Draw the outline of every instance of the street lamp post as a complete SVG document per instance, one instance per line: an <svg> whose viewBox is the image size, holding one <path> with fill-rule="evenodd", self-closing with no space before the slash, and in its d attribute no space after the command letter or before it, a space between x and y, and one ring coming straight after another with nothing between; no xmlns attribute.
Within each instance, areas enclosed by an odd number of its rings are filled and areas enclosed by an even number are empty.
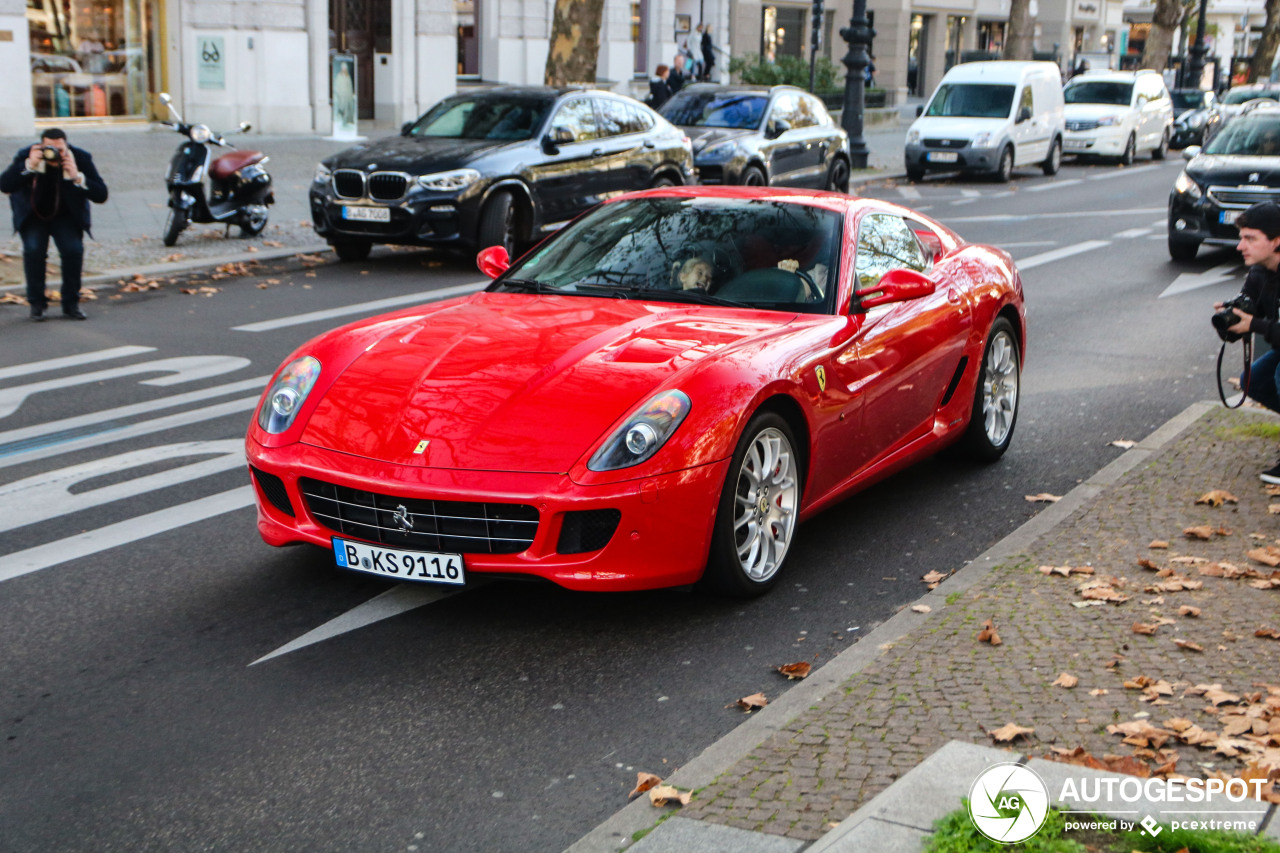
<svg viewBox="0 0 1280 853"><path fill-rule="evenodd" d="M855 0L850 26L840 30L840 35L849 45L849 51L842 60L847 69L842 124L849 137L851 161L851 169L865 169L868 164L869 150L863 135L865 99L865 71L869 64L869 50L875 34L866 15L866 0Z"/></svg>
<svg viewBox="0 0 1280 853"><path fill-rule="evenodd" d="M1201 83L1207 51L1205 44L1205 33L1207 5L1207 0L1200 0L1195 40L1194 44L1191 49L1187 69L1189 80L1186 85L1198 89Z"/></svg>

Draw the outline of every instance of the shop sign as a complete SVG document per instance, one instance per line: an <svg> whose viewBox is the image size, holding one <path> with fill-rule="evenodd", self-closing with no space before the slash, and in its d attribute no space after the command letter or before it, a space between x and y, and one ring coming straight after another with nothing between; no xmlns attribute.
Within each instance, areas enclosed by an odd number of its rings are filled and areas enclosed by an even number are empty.
<svg viewBox="0 0 1280 853"><path fill-rule="evenodd" d="M225 46L223 37L197 35L196 42L197 86L201 89L217 89L222 90L226 89L225 74Z"/></svg>

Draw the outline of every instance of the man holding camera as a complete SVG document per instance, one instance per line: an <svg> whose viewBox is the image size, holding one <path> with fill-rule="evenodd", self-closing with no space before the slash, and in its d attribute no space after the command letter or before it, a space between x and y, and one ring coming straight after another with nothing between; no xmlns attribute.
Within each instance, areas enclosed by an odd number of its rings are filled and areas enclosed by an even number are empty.
<svg viewBox="0 0 1280 853"><path fill-rule="evenodd" d="M1249 269L1240 295L1226 303L1215 303L1215 310L1228 309L1238 317L1238 321L1224 330L1235 335L1258 334L1271 346L1270 350L1252 362L1247 389L1248 396L1269 409L1280 413L1280 272L1280 206L1273 202L1262 202L1251 206L1240 214L1236 221L1240 236L1237 247ZM1280 485L1280 463L1260 474L1264 482Z"/></svg>
<svg viewBox="0 0 1280 853"><path fill-rule="evenodd" d="M81 320L88 319L78 304L83 264L83 234L90 231L90 202L101 203L107 201L108 191L88 152L68 144L66 135L61 129L51 128L43 131L40 143L20 150L8 168L0 176L0 191L10 195L14 227L22 237L24 268L32 321L43 321L48 305L45 290L46 260L51 237L59 252L62 272L61 305L64 317Z"/></svg>

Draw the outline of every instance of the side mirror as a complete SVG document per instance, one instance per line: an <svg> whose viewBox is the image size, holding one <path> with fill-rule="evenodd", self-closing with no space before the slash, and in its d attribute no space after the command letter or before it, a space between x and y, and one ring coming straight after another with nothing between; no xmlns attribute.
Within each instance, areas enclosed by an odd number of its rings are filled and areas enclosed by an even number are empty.
<svg viewBox="0 0 1280 853"><path fill-rule="evenodd" d="M776 139L791 129L790 123L782 119L778 119L770 122L768 126L766 136L771 139Z"/></svg>
<svg viewBox="0 0 1280 853"><path fill-rule="evenodd" d="M1203 147L1196 145L1192 145L1183 149L1182 154L1183 159L1189 161L1193 159L1201 153Z"/></svg>
<svg viewBox="0 0 1280 853"><path fill-rule="evenodd" d="M171 97L168 93L162 92L158 95L160 100L167 105L171 103Z"/></svg>
<svg viewBox="0 0 1280 853"><path fill-rule="evenodd" d="M247 122L241 122L239 126L239 130L241 133L245 133L249 132L252 128L251 123Z"/></svg>
<svg viewBox="0 0 1280 853"><path fill-rule="evenodd" d="M921 273L907 269L894 269L884 274L876 285L863 289L854 291L854 295L859 301L859 307L864 310L885 304L907 301L924 297L935 292L936 283Z"/></svg>
<svg viewBox="0 0 1280 853"><path fill-rule="evenodd" d="M408 136L410 129L414 126L415 122L413 121L410 121L403 123L400 129L400 136Z"/></svg>
<svg viewBox="0 0 1280 853"><path fill-rule="evenodd" d="M1032 112L1030 107L1022 107L1019 111L1015 123L1021 123L1030 120L1032 117Z"/></svg>
<svg viewBox="0 0 1280 853"><path fill-rule="evenodd" d="M923 113L924 109L924 105L917 105L916 110L916 117L920 117Z"/></svg>
<svg viewBox="0 0 1280 853"><path fill-rule="evenodd" d="M482 250L477 254L477 265L480 271L491 279L495 279L506 271L510 266L510 258L507 249L499 244Z"/></svg>
<svg viewBox="0 0 1280 853"><path fill-rule="evenodd" d="M574 142L574 137L572 132L563 126L552 127L550 132L544 137L542 142L544 150L552 154L557 153L560 146Z"/></svg>

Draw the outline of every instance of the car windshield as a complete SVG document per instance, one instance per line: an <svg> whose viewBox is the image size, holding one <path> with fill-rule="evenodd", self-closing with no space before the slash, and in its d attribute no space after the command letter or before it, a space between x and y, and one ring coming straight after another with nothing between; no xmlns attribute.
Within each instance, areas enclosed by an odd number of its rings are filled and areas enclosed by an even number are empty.
<svg viewBox="0 0 1280 853"><path fill-rule="evenodd" d="M835 211L803 204L760 199L657 197L621 201L601 206L569 226L517 264L491 286L490 290L546 292L763 308L810 313L830 313L839 263L843 216Z"/></svg>
<svg viewBox="0 0 1280 853"><path fill-rule="evenodd" d="M953 84L941 84L933 97L925 114L926 116L950 117L1004 118L1009 116L1016 88L1011 85L971 84Z"/></svg>
<svg viewBox="0 0 1280 853"><path fill-rule="evenodd" d="M1170 93L1175 110L1188 110L1199 109L1203 106L1204 98L1204 93L1196 90L1188 91L1173 90Z"/></svg>
<svg viewBox="0 0 1280 853"><path fill-rule="evenodd" d="M1070 104L1095 104L1129 106L1131 102L1133 84L1127 82L1098 80L1092 81L1073 82L1064 89L1064 102Z"/></svg>
<svg viewBox="0 0 1280 853"><path fill-rule="evenodd" d="M687 92L678 94L662 107L660 113L670 122L679 126L697 126L742 129L755 129L759 127L767 106L767 97L759 94L712 92Z"/></svg>
<svg viewBox="0 0 1280 853"><path fill-rule="evenodd" d="M541 125L553 102L551 98L507 96L509 97L459 98L442 101L415 122L405 134L411 136L485 140L522 140L531 138Z"/></svg>
<svg viewBox="0 0 1280 853"><path fill-rule="evenodd" d="M1205 154L1240 156L1280 156L1280 111L1271 111L1264 114L1257 112L1229 121L1204 149Z"/></svg>
<svg viewBox="0 0 1280 853"><path fill-rule="evenodd" d="M1230 89L1221 99L1224 104L1231 105L1239 105L1255 99L1264 99L1277 100L1280 96L1275 90L1251 88Z"/></svg>

